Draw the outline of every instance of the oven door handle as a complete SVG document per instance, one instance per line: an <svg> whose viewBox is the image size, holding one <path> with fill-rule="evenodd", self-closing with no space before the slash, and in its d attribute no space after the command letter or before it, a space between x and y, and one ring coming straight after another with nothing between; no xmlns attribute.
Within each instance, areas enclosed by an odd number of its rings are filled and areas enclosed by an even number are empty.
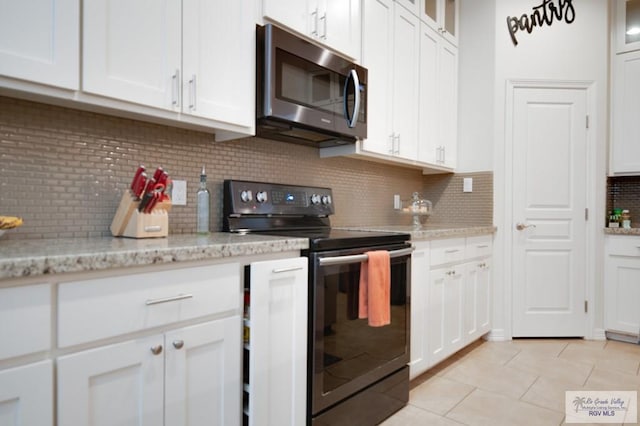
<svg viewBox="0 0 640 426"><path fill-rule="evenodd" d="M319 266L327 266L347 264L366 261L368 260L368 256L365 254L361 254L357 255L351 255L332 257L319 258ZM413 247L403 249L391 251L389 252L390 258L400 257L402 256L409 255L416 249Z"/></svg>

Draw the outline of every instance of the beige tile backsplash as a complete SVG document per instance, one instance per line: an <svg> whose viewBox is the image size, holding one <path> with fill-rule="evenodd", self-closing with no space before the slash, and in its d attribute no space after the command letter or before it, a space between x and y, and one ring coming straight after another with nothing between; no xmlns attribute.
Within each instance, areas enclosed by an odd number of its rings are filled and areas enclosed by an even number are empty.
<svg viewBox="0 0 640 426"><path fill-rule="evenodd" d="M410 224L411 218L397 215L393 209L393 194L400 194L403 199L410 198L412 192L417 191L434 202L434 212L428 223L457 223L487 225L492 223L492 173L422 176L421 171L349 158L320 159L315 148L255 138L215 143L211 134L4 97L0 97L0 215L23 216L24 226L6 234L3 239L109 236L109 226L122 194L129 184L137 165L141 163L151 170L160 165L175 179L186 180L188 192L187 206L174 206L170 215L170 233L192 233L195 229L195 198L201 166L206 165L209 189L212 193L212 230L220 230L222 221L222 181L229 178L332 187L337 212L332 218L333 226ZM462 177L474 177L474 193L462 193Z"/></svg>

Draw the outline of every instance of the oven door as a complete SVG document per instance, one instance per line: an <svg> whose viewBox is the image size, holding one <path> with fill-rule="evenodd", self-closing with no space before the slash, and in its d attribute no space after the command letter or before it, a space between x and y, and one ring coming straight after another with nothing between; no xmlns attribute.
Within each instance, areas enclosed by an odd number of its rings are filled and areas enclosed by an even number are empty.
<svg viewBox="0 0 640 426"><path fill-rule="evenodd" d="M310 303L310 359L311 415L315 415L407 365L410 359L409 340L409 328L410 310L409 303L411 256L412 248L410 243L391 247L379 247L314 253L310 253L312 296ZM358 319L358 291L361 262L367 259L365 252L372 250L389 250L391 258L391 325L371 328L366 319Z"/></svg>

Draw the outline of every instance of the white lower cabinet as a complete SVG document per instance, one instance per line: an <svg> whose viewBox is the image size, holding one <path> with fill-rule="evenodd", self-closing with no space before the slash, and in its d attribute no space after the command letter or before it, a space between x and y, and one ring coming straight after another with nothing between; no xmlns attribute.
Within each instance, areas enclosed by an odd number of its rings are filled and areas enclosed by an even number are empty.
<svg viewBox="0 0 640 426"><path fill-rule="evenodd" d="M411 349L410 378L414 378L490 331L491 323L491 265L492 235L482 235L470 237L446 239L421 242L414 242L415 249L412 259L411 302Z"/></svg>
<svg viewBox="0 0 640 426"><path fill-rule="evenodd" d="M240 315L226 318L151 336L97 348L58 358L58 425L87 425L96 426L133 425L165 426L228 425L240 424L240 358L239 354L241 321Z"/></svg>
<svg viewBox="0 0 640 426"><path fill-rule="evenodd" d="M43 361L4 370L0 370L0 425L7 426L50 426L54 424L53 419L53 363L49 360Z"/></svg>
<svg viewBox="0 0 640 426"><path fill-rule="evenodd" d="M463 321L463 267L451 266L432 270L431 275L429 295L428 316L429 364L433 365L441 361L464 346Z"/></svg>
<svg viewBox="0 0 640 426"><path fill-rule="evenodd" d="M621 235L608 235L605 239L605 279L604 288L605 310L605 329L609 331L638 336L640 329L640 310L637 303L640 299L640 237Z"/></svg>
<svg viewBox="0 0 640 426"><path fill-rule="evenodd" d="M410 378L412 379L429 368L427 329L429 309L428 310L429 293L429 242L413 242L415 250L413 251L411 261L411 323L410 348L411 352L410 371Z"/></svg>
<svg viewBox="0 0 640 426"><path fill-rule="evenodd" d="M466 341L470 342L476 339L490 331L491 305L491 258L482 258L465 265L464 294L464 322L463 329Z"/></svg>
<svg viewBox="0 0 640 426"><path fill-rule="evenodd" d="M23 356L27 356L22 365L0 368L0 425L5 426L51 426L53 422L53 363L50 359L34 362L33 357L42 354L48 358L46 352L51 348L51 284L35 284L27 286L0 288L0 361L12 359L19 362Z"/></svg>
<svg viewBox="0 0 640 426"><path fill-rule="evenodd" d="M249 341L245 345L245 424L257 426L297 426L306 424L307 331L308 275L308 261L306 257L250 263L250 285L244 287L250 289L250 308L246 324L250 329Z"/></svg>

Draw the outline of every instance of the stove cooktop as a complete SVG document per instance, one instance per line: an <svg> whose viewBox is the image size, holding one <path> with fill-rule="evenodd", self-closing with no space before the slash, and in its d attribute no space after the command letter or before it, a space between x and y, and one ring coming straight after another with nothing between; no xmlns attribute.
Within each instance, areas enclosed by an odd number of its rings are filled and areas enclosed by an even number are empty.
<svg viewBox="0 0 640 426"><path fill-rule="evenodd" d="M384 232L378 231L358 231L335 229L330 228L323 230L290 230L286 231L270 230L261 233L272 235L292 236L302 238L309 238L309 251L319 251L370 247L391 245L407 243L410 239L410 234Z"/></svg>
<svg viewBox="0 0 640 426"><path fill-rule="evenodd" d="M309 251L317 251L386 246L406 243L411 239L409 234L375 231L359 231L335 229L331 228L329 218L334 212L333 194L330 188L234 180L225 180L223 190L223 231L300 237L309 239Z"/></svg>

